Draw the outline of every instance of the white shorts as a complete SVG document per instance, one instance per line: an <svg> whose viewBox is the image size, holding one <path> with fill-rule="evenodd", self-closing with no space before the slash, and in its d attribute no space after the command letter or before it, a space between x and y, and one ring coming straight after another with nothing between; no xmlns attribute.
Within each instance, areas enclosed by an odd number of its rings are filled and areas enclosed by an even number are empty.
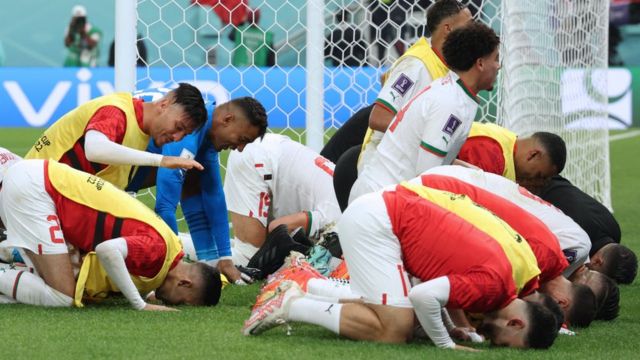
<svg viewBox="0 0 640 360"><path fill-rule="evenodd" d="M64 254L69 252L59 222L55 205L53 201L45 189L44 176L44 160L26 160L12 166L5 175L0 193L0 214L7 231L7 240L2 243L1 247L10 247L29 250L36 254Z"/></svg>
<svg viewBox="0 0 640 360"><path fill-rule="evenodd" d="M250 244L237 239L236 237L231 240L232 249L231 247L232 254L232 258L235 265L247 266L252 257L258 252L259 248L256 247Z"/></svg>
<svg viewBox="0 0 640 360"><path fill-rule="evenodd" d="M338 233L350 276L351 290L357 295L362 297L367 303L400 307L412 307L408 297L411 286L408 275L403 266L400 242L393 233L386 207L380 191L361 196L347 208L338 224Z"/></svg>

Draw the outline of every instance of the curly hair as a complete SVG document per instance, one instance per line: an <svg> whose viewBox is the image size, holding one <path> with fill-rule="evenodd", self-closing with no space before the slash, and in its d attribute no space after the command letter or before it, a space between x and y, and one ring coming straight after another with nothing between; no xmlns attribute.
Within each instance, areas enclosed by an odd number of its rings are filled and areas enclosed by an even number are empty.
<svg viewBox="0 0 640 360"><path fill-rule="evenodd" d="M470 22L470 23L449 33L443 45L443 55L448 67L455 71L466 71L472 68L478 59L488 56L499 46L500 40L493 29L479 22Z"/></svg>
<svg viewBox="0 0 640 360"><path fill-rule="evenodd" d="M250 97L243 97L239 98L233 99L229 102L235 105L242 109L247 118L252 125L258 127L259 131L258 136L262 139L266 131L268 124L266 111L263 105L259 101L254 98Z"/></svg>

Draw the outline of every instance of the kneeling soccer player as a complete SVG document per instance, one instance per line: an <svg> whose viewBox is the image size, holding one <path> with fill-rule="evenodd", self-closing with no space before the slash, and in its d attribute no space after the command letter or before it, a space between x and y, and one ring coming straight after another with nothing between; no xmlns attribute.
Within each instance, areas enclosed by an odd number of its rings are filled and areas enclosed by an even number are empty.
<svg viewBox="0 0 640 360"><path fill-rule="evenodd" d="M14 270L0 271L0 293L14 298L17 302L45 306L81 306L83 298L101 298L112 292L121 292L136 310L168 310L165 306L147 304L140 295L154 290L157 298L168 304L215 305L219 300L221 284L219 272L203 263L191 264L180 261L183 255L181 244L169 227L146 206L102 179L53 161L41 160L25 160L13 164L0 178L0 217L6 226L8 239L1 245L18 248L29 266L35 268L36 274ZM67 246L72 246L85 255L76 282Z"/></svg>
<svg viewBox="0 0 640 360"><path fill-rule="evenodd" d="M244 334L254 335L289 320L316 324L353 339L397 343L409 341L413 330L414 311L427 334L439 348L466 349L455 344L448 333L450 322L441 314L445 308L486 314L478 331L488 337L493 344L524 348L548 348L556 337L558 325L554 315L542 305L530 303L516 298L536 289L539 271L532 250L522 237L496 216L471 202L469 198L410 184L404 183L391 190L364 195L347 208L338 225L343 250L351 278L351 291L363 299L365 303L346 303L326 302L304 294L292 282L284 282L277 296L256 309L244 327ZM412 288L408 275L418 278L423 283Z"/></svg>
<svg viewBox="0 0 640 360"><path fill-rule="evenodd" d="M339 220L341 213L333 187L333 176L334 164L311 149L282 135L266 134L263 139L247 145L242 152L231 152L228 161L224 189L236 239L232 253L235 264L245 266L265 242L267 235L280 225L287 225L289 233L301 226L312 241L317 241L323 229Z"/></svg>

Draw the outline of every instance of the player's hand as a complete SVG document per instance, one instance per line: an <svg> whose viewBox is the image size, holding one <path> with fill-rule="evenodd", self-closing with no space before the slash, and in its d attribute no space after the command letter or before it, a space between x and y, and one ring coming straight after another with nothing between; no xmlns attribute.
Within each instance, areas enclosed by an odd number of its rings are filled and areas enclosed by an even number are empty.
<svg viewBox="0 0 640 360"><path fill-rule="evenodd" d="M481 350L469 347L456 344L454 348L454 350L458 351L475 352L480 352Z"/></svg>
<svg viewBox="0 0 640 360"><path fill-rule="evenodd" d="M142 309L145 311L179 311L178 309L172 308L162 305L150 304L146 304L144 308Z"/></svg>
<svg viewBox="0 0 640 360"><path fill-rule="evenodd" d="M454 327L450 332L451 337L458 340L465 341L470 341L474 343L480 343L484 341L484 337L478 334L474 328L470 327Z"/></svg>
<svg viewBox="0 0 640 360"><path fill-rule="evenodd" d="M187 159L179 157L171 156L163 156L160 163L160 167L175 169L179 168L184 169L192 169L203 170L204 168L200 163L192 159Z"/></svg>
<svg viewBox="0 0 640 360"><path fill-rule="evenodd" d="M232 260L228 259L219 260L217 266L219 271L226 276L231 283L237 284L239 281L243 282L240 271L234 265Z"/></svg>

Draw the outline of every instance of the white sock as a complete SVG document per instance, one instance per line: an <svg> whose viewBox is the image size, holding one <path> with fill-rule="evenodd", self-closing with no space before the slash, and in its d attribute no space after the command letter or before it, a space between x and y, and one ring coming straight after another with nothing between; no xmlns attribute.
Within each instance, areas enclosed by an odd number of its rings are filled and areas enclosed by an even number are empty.
<svg viewBox="0 0 640 360"><path fill-rule="evenodd" d="M73 299L50 287L45 283L43 279L29 272L14 270L5 270L0 272L0 293L12 298L21 303L34 305L56 307L70 307L73 303Z"/></svg>
<svg viewBox="0 0 640 360"><path fill-rule="evenodd" d="M290 305L288 317L289 320L302 322L321 326L339 335L340 315L343 304L332 303L310 299L305 296L301 298L293 300Z"/></svg>
<svg viewBox="0 0 640 360"><path fill-rule="evenodd" d="M331 280L327 279L310 279L307 284L307 292L311 294L330 298L347 299L359 299L360 297L352 293L349 284Z"/></svg>

